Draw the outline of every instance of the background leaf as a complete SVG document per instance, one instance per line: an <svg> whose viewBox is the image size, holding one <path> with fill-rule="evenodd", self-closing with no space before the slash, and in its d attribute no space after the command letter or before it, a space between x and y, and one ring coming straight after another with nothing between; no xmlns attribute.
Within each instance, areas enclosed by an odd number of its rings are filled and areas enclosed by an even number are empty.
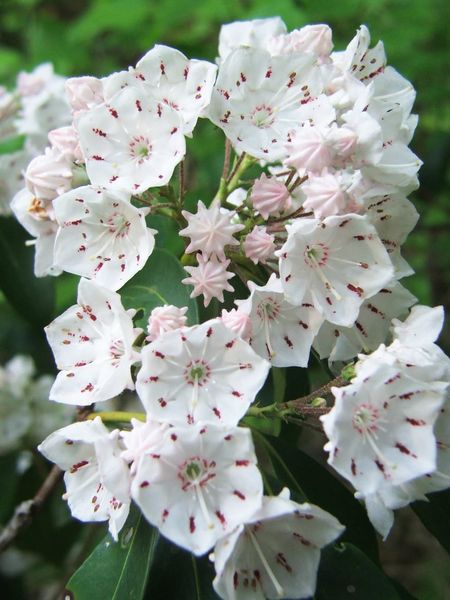
<svg viewBox="0 0 450 600"><path fill-rule="evenodd" d="M445 549L450 553L450 490L428 495L429 502L421 501L413 503L412 508L424 525L436 538Z"/></svg>
<svg viewBox="0 0 450 600"><path fill-rule="evenodd" d="M154 558L159 536L158 531L150 526L138 510L133 509L119 536L119 540L116 544L108 533L105 538L96 548L71 578L67 585L67 590L72 592L74 600L92 600L96 598L102 598L110 600L139 600L143 598L150 569Z"/></svg>

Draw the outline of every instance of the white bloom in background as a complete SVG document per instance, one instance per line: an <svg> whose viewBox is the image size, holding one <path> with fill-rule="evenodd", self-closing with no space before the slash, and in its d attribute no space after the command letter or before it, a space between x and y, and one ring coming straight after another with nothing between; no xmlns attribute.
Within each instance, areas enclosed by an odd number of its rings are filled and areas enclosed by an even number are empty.
<svg viewBox="0 0 450 600"><path fill-rule="evenodd" d="M146 339L148 341L153 341L165 332L171 331L185 327L187 320L186 313L188 309L187 307L181 307L181 308L171 305L157 306L152 310L149 317L147 330L149 334Z"/></svg>
<svg viewBox="0 0 450 600"><path fill-rule="evenodd" d="M199 200L197 206L197 212L193 214L183 209L182 214L188 223L188 226L179 231L179 235L187 237L191 240L185 251L187 253L201 251L203 255L209 256L214 255L221 260L225 259L224 247L227 245L239 245L239 241L232 236L243 229L244 225L231 223L235 213L224 208L221 208L219 204L214 203L207 208L202 201Z"/></svg>
<svg viewBox="0 0 450 600"><path fill-rule="evenodd" d="M311 295L313 305L332 323L349 326L356 320L360 307L364 301L374 295L393 279L393 267L388 255L376 233L365 217L350 214L343 216L332 216L320 221L313 219L301 219L286 227L288 231L288 240L277 253L280 258L280 278L287 301L297 305L301 304L307 292Z"/></svg>
<svg viewBox="0 0 450 600"><path fill-rule="evenodd" d="M260 213L263 218L267 220L272 215L276 215L284 211L290 207L292 202L289 192L284 182L274 177L269 177L264 172L253 184L250 197L250 201L254 209Z"/></svg>
<svg viewBox="0 0 450 600"><path fill-rule="evenodd" d="M11 203L11 209L19 222L34 239L30 243L35 246L34 270L36 277L42 277L48 275L58 275L62 272L56 265L54 259L54 246L58 227L56 222L52 220L42 202L38 201L34 196L27 188L23 188L14 197Z"/></svg>
<svg viewBox="0 0 450 600"><path fill-rule="evenodd" d="M346 361L356 357L359 352L370 352L376 350L387 338L391 324L391 319L403 315L417 300L409 291L398 282L396 282L386 287L381 289L379 293L362 303L357 319L352 327L343 327L324 322L314 341L314 347L319 354L320 358L329 358L329 362Z"/></svg>
<svg viewBox="0 0 450 600"><path fill-rule="evenodd" d="M122 189L134 194L140 194L149 188L165 185L171 177L175 167L185 156L185 140L182 130L182 123L179 114L168 105L164 104L134 88L128 86L113 96L107 103L95 107L83 113L76 119L75 124L80 140L80 145L86 161L86 169L92 184L114 189Z"/></svg>
<svg viewBox="0 0 450 600"><path fill-rule="evenodd" d="M208 111L208 115L212 122L222 129L238 152L244 151L257 158L272 162L280 159L286 156L285 144L289 141L291 131L308 121L327 124L334 119L334 110L325 97L320 97L322 86L313 68L314 56L309 54L298 54L280 57L272 57L266 50L254 48L240 48L235 50L220 67L218 76Z"/></svg>
<svg viewBox="0 0 450 600"><path fill-rule="evenodd" d="M64 479L66 487L65 497L73 516L82 521L109 521L109 530L115 541L128 516L130 502L129 479L129 470L124 460L120 458L121 447L118 442L119 430L109 432L102 422L99 416L92 421L75 423L52 433L38 446L38 451L65 471Z"/></svg>
<svg viewBox="0 0 450 600"><path fill-rule="evenodd" d="M289 54L299 52L305 52L315 54L322 62L328 59L333 47L332 36L332 29L327 25L321 23L316 25L307 25L286 34L283 33L268 40L267 48L272 55Z"/></svg>
<svg viewBox="0 0 450 600"><path fill-rule="evenodd" d="M190 60L178 50L164 45L156 45L140 59L135 68L131 68L127 71L116 73L103 80L105 96L107 100L123 87L128 85L141 88L142 92L150 95L155 99L163 104L168 105L178 112L183 123L183 134L191 136L198 119L210 101L217 70L217 66L212 63L201 60Z"/></svg>
<svg viewBox="0 0 450 600"><path fill-rule="evenodd" d="M163 334L141 351L142 367L137 375L136 387L138 394L148 413L154 419L184 426L199 422L210 422L234 426L246 412L265 380L270 366L268 362L257 355L247 343L224 325L219 319L207 321L200 325Z"/></svg>
<svg viewBox="0 0 450 600"><path fill-rule="evenodd" d="M245 238L243 243L243 247L245 255L252 260L253 264L264 263L270 258L274 258L274 254L276 249L274 236L268 233L265 227L261 227L255 225L253 229Z"/></svg>
<svg viewBox="0 0 450 600"><path fill-rule="evenodd" d="M434 471L436 464L436 443L433 428L445 400L446 383L420 381L409 376L394 365L373 360L365 363L364 367L350 385L340 388L331 388L336 400L331 412L320 418L329 441L324 448L329 454L328 462L360 492L365 495L375 493L386 484L401 485L417 477Z"/></svg>
<svg viewBox="0 0 450 600"><path fill-rule="evenodd" d="M175 543L197 555L203 554L211 548L219 538L232 531L234 527L246 520L261 506L262 492L262 478L257 467L251 433L248 429L199 424L191 428L175 427L166 431L163 442L157 447L157 453L145 454L140 461L131 489L132 497L148 520L165 536Z"/></svg>
<svg viewBox="0 0 450 600"><path fill-rule="evenodd" d="M272 18L248 20L249 21L236 21L228 24L222 25L219 35L219 53L221 61L224 61L233 50L240 47L259 48L266 49L272 38L286 33L286 26L280 17L272 17Z"/></svg>
<svg viewBox="0 0 450 600"><path fill-rule="evenodd" d="M320 550L338 538L344 529L335 517L316 506L308 503L299 504L289 499L289 490L285 487L278 497L263 497L263 505L253 515L229 535L219 540L215 546L213 556L217 575L213 583L215 591L223 598L227 600L294 598L308 598L314 595L320 558Z"/></svg>
<svg viewBox="0 0 450 600"><path fill-rule="evenodd" d="M24 172L30 161L31 156L26 148L15 152L0 155L0 215L8 215L12 213L10 203L14 197L25 185Z"/></svg>
<svg viewBox="0 0 450 600"><path fill-rule="evenodd" d="M236 301L240 311L248 314L251 324L251 336L249 342L256 353L270 361L273 366L280 367L294 366L307 367L312 343L324 319L311 303L303 303L299 306L294 306L286 301L280 281L273 273L265 286L259 286L249 281L250 296L247 300Z"/></svg>
<svg viewBox="0 0 450 600"><path fill-rule="evenodd" d="M55 149L47 147L44 154L38 156L31 161L28 166L25 173L25 182L27 187L34 196L38 199L48 202L67 191L71 188L72 176L71 162L66 155L62 154Z"/></svg>
<svg viewBox="0 0 450 600"><path fill-rule="evenodd" d="M56 364L60 370L51 391L50 399L59 402L83 406L110 399L119 394L126 388L134 389L130 371L131 365L139 361L139 356L132 346L136 336L131 317L123 307L118 294L103 287L92 281L81 278L78 289L78 304L69 308L45 328L48 341L54 353Z"/></svg>
<svg viewBox="0 0 450 600"><path fill-rule="evenodd" d="M182 280L182 283L193 286L193 290L189 297L193 298L202 294L204 298L204 307L208 306L212 298L217 298L220 302L224 301L223 291L235 291L228 280L234 277L234 274L226 270L230 263L230 259L221 262L215 255L207 257L198 252L196 256L198 262L198 266L184 267L190 276Z"/></svg>
<svg viewBox="0 0 450 600"><path fill-rule="evenodd" d="M147 228L145 220L146 210L135 208L130 202L130 193L89 186L84 186L75 189L57 198L53 205L56 220L59 226L55 244L55 262L64 270L96 281L103 286L113 290L119 289L142 268L153 251L155 230Z"/></svg>

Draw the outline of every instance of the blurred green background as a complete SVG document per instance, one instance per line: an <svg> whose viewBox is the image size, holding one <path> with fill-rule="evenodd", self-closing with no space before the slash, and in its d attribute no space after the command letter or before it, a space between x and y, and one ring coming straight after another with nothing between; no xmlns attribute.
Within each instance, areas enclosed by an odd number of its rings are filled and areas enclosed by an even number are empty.
<svg viewBox="0 0 450 600"><path fill-rule="evenodd" d="M343 0L333 3L328 0L190 0L0 0L0 84L13 86L18 71L31 69L39 63L51 60L57 73L68 76L87 74L102 76L131 65L157 42L174 46L191 58L216 59L218 34L221 24L235 20L281 15L290 30L309 23L327 23L333 28L335 49L344 49L361 23L368 25L374 44L380 39L384 41L389 63L413 83L417 91L415 110L420 116L419 125L412 145L414 152L425 162L420 174L421 188L411 197L421 215L421 220L406 244L404 254L417 273L404 282L423 304L450 306L450 288L447 275L450 265L449 216L450 182L449 172L450 150L450 49L448 29L450 21L450 2L446 0ZM388 569L417 593L421 600L440 600L450 586L448 561L430 538L423 534L417 521L404 513L386 547L384 559ZM221 171L223 156L223 134L206 122L200 122L194 142L188 144L189 204L214 193ZM28 352L36 357L42 369L52 363L44 338L27 327L4 301L0 301L0 363L16 352ZM58 309L72 304L77 278L73 278L73 287L63 287L65 296L58 298ZM448 327L440 342L450 352L450 332Z"/></svg>

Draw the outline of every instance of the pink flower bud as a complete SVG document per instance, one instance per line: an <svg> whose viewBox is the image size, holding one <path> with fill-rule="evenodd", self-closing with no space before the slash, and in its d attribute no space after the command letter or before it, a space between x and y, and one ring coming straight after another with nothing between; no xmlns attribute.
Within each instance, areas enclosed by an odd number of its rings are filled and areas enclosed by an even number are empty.
<svg viewBox="0 0 450 600"><path fill-rule="evenodd" d="M307 198L303 205L305 209L314 211L315 217L320 218L338 214L346 207L346 197L338 179L334 174L324 172L319 175L311 174L306 182L303 184L302 188Z"/></svg>
<svg viewBox="0 0 450 600"><path fill-rule="evenodd" d="M221 319L225 326L230 329L236 333L243 339L248 341L251 335L251 321L248 314L238 309L232 309L229 311L223 309L221 315Z"/></svg>
<svg viewBox="0 0 450 600"><path fill-rule="evenodd" d="M261 227L255 226L251 232L246 237L243 245L245 254L250 259L256 264L260 262L264 263L268 257L273 256L276 248L274 242L274 236L267 233L265 227Z"/></svg>
<svg viewBox="0 0 450 600"><path fill-rule="evenodd" d="M147 341L152 341L159 337L163 333L184 327L186 325L187 319L185 315L187 311L187 307L179 308L170 304L153 309L148 320L148 334Z"/></svg>
<svg viewBox="0 0 450 600"><path fill-rule="evenodd" d="M309 25L293 31L291 33L279 35L271 39L268 44L268 48L271 53L277 55L288 54L296 52L305 52L312 53L321 58L325 58L329 56L333 47L332 38L332 32L329 26L317 24L319 25Z"/></svg>
<svg viewBox="0 0 450 600"><path fill-rule="evenodd" d="M26 186L35 197L41 200L50 201L67 191L71 188L72 174L70 163L65 156L61 154L55 149L46 148L45 153L34 158L29 164L25 174L25 178Z"/></svg>
<svg viewBox="0 0 450 600"><path fill-rule="evenodd" d="M271 215L277 214L287 209L291 204L291 197L284 183L274 178L268 177L264 172L259 179L255 181L251 193L250 200L254 208L266 219Z"/></svg>
<svg viewBox="0 0 450 600"><path fill-rule="evenodd" d="M302 172L307 171L313 171L320 172L322 169L331 165L333 156L332 151L326 137L328 130L317 127L305 126L298 130L290 143L286 144L286 148L289 156L284 160L284 165L293 166L298 170Z"/></svg>
<svg viewBox="0 0 450 600"><path fill-rule="evenodd" d="M72 161L83 162L83 158L79 144L78 136L76 130L71 125L66 127L60 127L49 132L48 138L52 147L60 154L65 156L68 160Z"/></svg>
<svg viewBox="0 0 450 600"><path fill-rule="evenodd" d="M68 99L74 114L87 110L103 102L104 101L103 92L103 88L101 80L94 77L86 76L71 78L66 81L66 91Z"/></svg>

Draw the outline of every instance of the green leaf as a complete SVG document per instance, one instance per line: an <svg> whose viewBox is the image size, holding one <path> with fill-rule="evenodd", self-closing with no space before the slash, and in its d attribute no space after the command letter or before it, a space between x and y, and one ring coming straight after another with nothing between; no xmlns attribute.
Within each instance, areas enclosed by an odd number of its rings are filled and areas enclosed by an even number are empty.
<svg viewBox="0 0 450 600"><path fill-rule="evenodd" d="M159 536L158 531L150 526L138 510L133 509L119 537L119 542L114 542L109 534L97 547L70 579L67 585L67 590L72 593L73 600L92 600L96 598L104 598L110 600L141 600L144 596L149 572L154 559Z"/></svg>
<svg viewBox="0 0 450 600"><path fill-rule="evenodd" d="M378 549L376 536L364 509L349 490L321 464L294 446L286 443L281 438L265 440L268 451L273 455L275 470L282 484L286 485L292 489L300 489L308 500L334 515L346 528L342 539L353 543L366 553L373 561L378 562ZM296 483L293 488L292 480Z"/></svg>
<svg viewBox="0 0 450 600"><path fill-rule="evenodd" d="M172 304L179 307L188 306L187 314L189 326L198 323L199 319L197 305L195 301L189 298L191 288L181 283L186 274L177 258L165 250L161 249L155 249L143 269L120 290L123 304L126 308L143 309L143 317L137 320L137 325L145 327L150 313L153 308L167 304Z"/></svg>
<svg viewBox="0 0 450 600"><path fill-rule="evenodd" d="M0 286L5 296L10 303L21 315L27 321L40 327L49 323L54 315L54 282L51 277L41 278L36 278L34 274L34 249L26 246L25 243L30 237L16 220L6 217L0 217L0 252L2 259L0 263Z"/></svg>
<svg viewBox="0 0 450 600"><path fill-rule="evenodd" d="M428 495L429 502L421 501L416 502L411 505L414 511L425 526L447 551L450 552L450 490Z"/></svg>
<svg viewBox="0 0 450 600"><path fill-rule="evenodd" d="M0 155L13 153L22 150L25 140L25 135L19 135L8 139L0 141Z"/></svg>
<svg viewBox="0 0 450 600"><path fill-rule="evenodd" d="M219 598L213 589L212 584L215 575L213 566L207 557L197 558L190 553L176 546L164 538L160 539L150 575L150 579L144 600L218 600Z"/></svg>
<svg viewBox="0 0 450 600"><path fill-rule="evenodd" d="M352 544L345 543L323 550L318 576L318 583L314 600L401 600L395 588L385 574L375 566L373 562Z"/></svg>

